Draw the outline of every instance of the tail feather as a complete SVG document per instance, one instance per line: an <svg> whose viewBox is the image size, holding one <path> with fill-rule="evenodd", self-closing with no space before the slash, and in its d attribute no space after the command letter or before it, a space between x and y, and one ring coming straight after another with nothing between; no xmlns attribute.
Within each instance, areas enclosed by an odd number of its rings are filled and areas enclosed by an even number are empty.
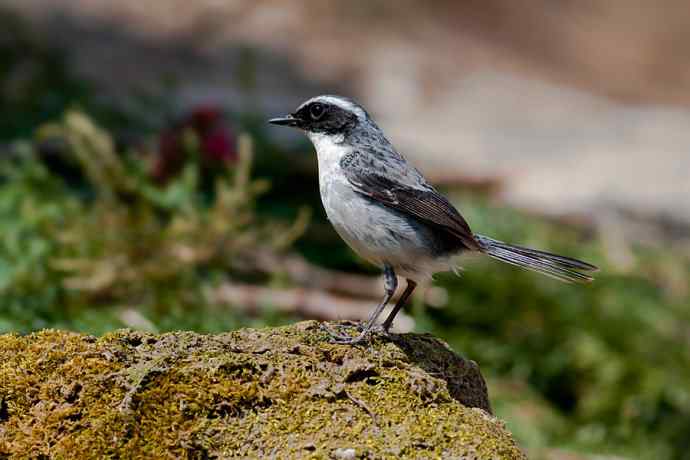
<svg viewBox="0 0 690 460"><path fill-rule="evenodd" d="M481 235L475 235L483 251L492 258L520 267L525 268L568 283L584 283L591 282L594 278L580 271L595 271L599 269L595 266L579 260L542 251L519 246L510 245L500 241Z"/></svg>

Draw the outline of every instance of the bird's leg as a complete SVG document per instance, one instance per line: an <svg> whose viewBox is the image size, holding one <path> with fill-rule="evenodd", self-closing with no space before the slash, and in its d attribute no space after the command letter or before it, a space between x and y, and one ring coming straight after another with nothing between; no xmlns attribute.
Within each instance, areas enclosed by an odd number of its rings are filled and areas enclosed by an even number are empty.
<svg viewBox="0 0 690 460"><path fill-rule="evenodd" d="M397 287L397 278L392 267L386 264L384 267L384 281L385 293L384 297L377 307L373 310L360 334L355 337L337 334L329 330L330 334L336 343L351 344L359 343L365 340L375 326L376 321L394 294Z"/></svg>
<svg viewBox="0 0 690 460"><path fill-rule="evenodd" d="M413 292L417 285L415 281L407 279L407 284L405 289L403 293L390 313L382 325L383 330L386 334L392 325L395 317L400 310L405 304Z"/></svg>

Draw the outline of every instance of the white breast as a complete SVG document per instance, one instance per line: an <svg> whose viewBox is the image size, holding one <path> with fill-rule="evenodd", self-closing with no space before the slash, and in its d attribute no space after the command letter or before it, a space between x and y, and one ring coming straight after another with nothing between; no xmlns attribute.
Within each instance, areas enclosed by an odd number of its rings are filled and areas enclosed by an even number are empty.
<svg viewBox="0 0 690 460"><path fill-rule="evenodd" d="M351 151L351 147L342 144L336 136L327 136L316 134L309 135L317 151L319 172L319 181L321 198L328 218L338 233L352 249L365 259L376 265L381 266L385 263L392 265L399 275L420 281L429 277L433 272L447 269L448 265L447 260L439 261L429 257L428 248L430 235L429 230L419 226L400 213L375 203L355 192L340 167L340 159ZM395 229L395 236L391 233L390 229Z"/></svg>
<svg viewBox="0 0 690 460"><path fill-rule="evenodd" d="M315 148L317 153L320 179L326 174L330 172L335 168L339 168L339 162L343 156L350 152L350 148L342 143L342 136L336 135L327 135L319 133L308 133L308 136Z"/></svg>

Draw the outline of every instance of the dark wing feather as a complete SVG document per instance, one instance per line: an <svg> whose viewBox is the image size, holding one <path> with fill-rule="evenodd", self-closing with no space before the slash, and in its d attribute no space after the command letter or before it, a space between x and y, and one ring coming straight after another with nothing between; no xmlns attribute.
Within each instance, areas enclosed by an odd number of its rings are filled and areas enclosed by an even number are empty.
<svg viewBox="0 0 690 460"><path fill-rule="evenodd" d="M356 191L392 208L409 214L436 228L444 231L458 238L469 250L480 250L480 246L466 221L447 199L437 192L431 187L425 184L423 189L405 185L381 174L358 167L350 162L343 170L348 180L353 186Z"/></svg>

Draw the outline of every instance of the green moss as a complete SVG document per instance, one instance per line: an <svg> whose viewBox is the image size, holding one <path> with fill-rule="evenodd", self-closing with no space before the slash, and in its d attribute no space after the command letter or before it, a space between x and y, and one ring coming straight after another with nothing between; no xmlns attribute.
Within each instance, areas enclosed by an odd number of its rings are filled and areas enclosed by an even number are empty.
<svg viewBox="0 0 690 460"><path fill-rule="evenodd" d="M44 454L56 458L194 458L231 457L266 458L278 453L281 458L346 458L350 448L358 458L525 458L501 422L490 415L486 387L476 364L458 357L441 342L429 336L408 334L374 341L369 347L355 347L330 344L315 322L303 322L290 327L256 330L247 329L219 335L202 335L184 332L157 335L121 330L99 338L50 330L26 336L0 335L0 455Z"/></svg>

